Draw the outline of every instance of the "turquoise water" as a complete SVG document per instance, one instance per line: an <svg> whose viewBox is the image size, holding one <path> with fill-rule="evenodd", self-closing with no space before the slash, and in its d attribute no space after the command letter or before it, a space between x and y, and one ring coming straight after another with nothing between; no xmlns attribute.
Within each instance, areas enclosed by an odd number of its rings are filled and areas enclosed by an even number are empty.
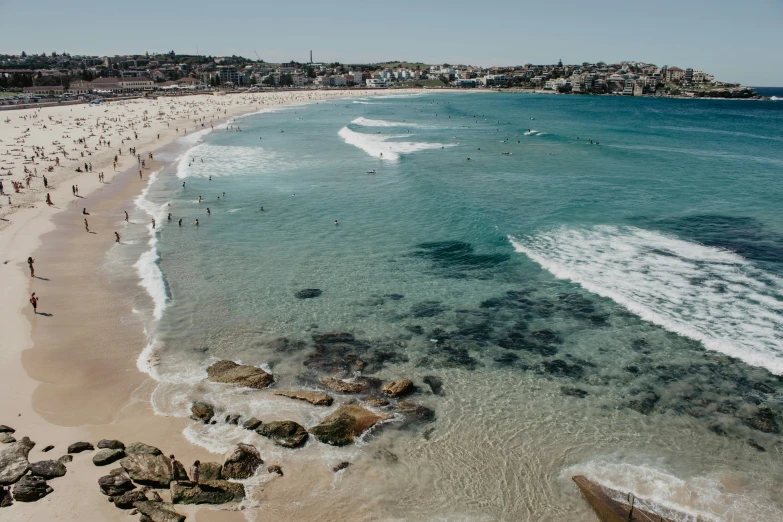
<svg viewBox="0 0 783 522"><path fill-rule="evenodd" d="M163 222L152 242L160 259L151 251L137 264L156 300L160 322L150 329L155 366L148 369L161 383L154 399L160 413L185 416L191 399L204 395L224 409L258 416L276 411L269 401L205 384L203 369L217 357L270 367L282 385L312 387L324 375L351 376L361 358L364 373L387 378L411 376L423 391L413 398L436 410L432 424L391 424L370 437L361 448L369 454L393 439L395 462L371 461L394 477L402 466L431 470L415 487L430 488L432 503L402 495L411 485L388 477L386 490L369 488L366 495L404 520L450 515L472 520L556 520L569 510L582 509L566 480L570 471L585 473L622 489L656 484L647 495L662 504L727 521L782 516L780 501L783 416L783 144L783 105L776 102L458 93L340 101L299 106L249 116L183 144L182 155L159 174L139 206ZM188 428L188 439L218 452L248 434L221 424ZM342 454L314 442L284 458L332 460ZM314 334L349 331L356 341L314 349ZM444 379L444 397L435 396L421 381L426 374ZM464 455L473 479L444 463L458 453ZM522 429L530 446L519 452L506 430ZM301 408L290 413L309 426L322 414ZM296 299L301 289L321 289L316 299ZM497 466L509 466L498 479Z"/></svg>

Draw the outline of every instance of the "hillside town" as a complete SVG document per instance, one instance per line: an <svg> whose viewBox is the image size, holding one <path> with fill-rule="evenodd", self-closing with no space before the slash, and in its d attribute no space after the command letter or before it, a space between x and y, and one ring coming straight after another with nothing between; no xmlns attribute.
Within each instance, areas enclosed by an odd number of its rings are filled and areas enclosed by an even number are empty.
<svg viewBox="0 0 783 522"><path fill-rule="evenodd" d="M35 55L0 55L0 104L30 103L49 98L70 99L100 96L109 97L148 94L158 91L178 93L224 90L391 88L472 88L529 90L570 94L603 94L607 95L747 98L758 97L752 88L720 82L704 70L639 62L563 64L507 66L485 67L465 65L389 62L369 64L316 63L311 59L305 62L269 63L260 58L253 60L237 56L219 57L177 54L172 51L165 54L153 54L118 56L87 56L56 53Z"/></svg>

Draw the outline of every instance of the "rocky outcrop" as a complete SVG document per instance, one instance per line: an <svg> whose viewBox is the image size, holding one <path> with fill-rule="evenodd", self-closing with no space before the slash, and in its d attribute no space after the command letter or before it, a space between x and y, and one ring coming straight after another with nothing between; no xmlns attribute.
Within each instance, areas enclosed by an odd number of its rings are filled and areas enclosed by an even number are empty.
<svg viewBox="0 0 783 522"><path fill-rule="evenodd" d="M173 478L173 468L170 459L164 455L156 448L139 443L136 443L126 448L126 455L120 462L120 464L130 477L134 481L140 484L158 487L168 487Z"/></svg>
<svg viewBox="0 0 783 522"><path fill-rule="evenodd" d="M94 450L94 446L88 442L77 442L70 445L68 449L67 453L71 454L75 454L80 453L84 451L90 451Z"/></svg>
<svg viewBox="0 0 783 522"><path fill-rule="evenodd" d="M126 510L134 508L134 503L146 501L148 500L143 489L133 489L135 490L128 491L120 495L111 497L111 500L117 508Z"/></svg>
<svg viewBox="0 0 783 522"><path fill-rule="evenodd" d="M15 433L15 429L12 428L6 425L0 425L0 433Z"/></svg>
<svg viewBox="0 0 783 522"><path fill-rule="evenodd" d="M0 446L0 486L13 484L23 476L29 468L28 454L35 444L27 437L23 437L21 440Z"/></svg>
<svg viewBox="0 0 783 522"><path fill-rule="evenodd" d="M701 91L689 91L694 97L725 98L738 99L749 98L753 98L757 96L757 93L755 89L748 87L734 87L732 88L718 88Z"/></svg>
<svg viewBox="0 0 783 522"><path fill-rule="evenodd" d="M200 421L206 424L214 417L215 413L214 409L212 405L206 402L202 401L197 401L192 404L191 409L192 414L190 418L197 421Z"/></svg>
<svg viewBox="0 0 783 522"><path fill-rule="evenodd" d="M245 420L242 424L243 428L250 430L255 430L258 426L262 424L262 421L254 417L250 417L252 418Z"/></svg>
<svg viewBox="0 0 783 522"><path fill-rule="evenodd" d="M338 472L349 467L350 466L350 462L344 461L333 467L333 472Z"/></svg>
<svg viewBox="0 0 783 522"><path fill-rule="evenodd" d="M271 465L267 467L267 472L271 474L271 473L275 473L279 475L279 476L283 476L283 472L281 467L278 465Z"/></svg>
<svg viewBox="0 0 783 522"><path fill-rule="evenodd" d="M199 467L200 477L200 481L210 481L221 480L224 478L222 473L223 467L220 463L214 462L202 462Z"/></svg>
<svg viewBox="0 0 783 522"><path fill-rule="evenodd" d="M323 292L319 289L305 289L295 293L295 297L298 299L306 299L319 297Z"/></svg>
<svg viewBox="0 0 783 522"><path fill-rule="evenodd" d="M750 427L759 431L776 434L781 432L774 411L766 405L762 405L758 409L752 416L745 420L745 423Z"/></svg>
<svg viewBox="0 0 783 522"><path fill-rule="evenodd" d="M272 375L259 368L245 365L240 365L232 361L223 360L215 363L207 368L208 380L214 382L232 384L258 389L262 389L271 385L275 381Z"/></svg>
<svg viewBox="0 0 783 522"><path fill-rule="evenodd" d="M258 467L264 463L257 449L250 445L241 443L232 447L227 454L223 465L222 474L225 479L244 479L253 476Z"/></svg>
<svg viewBox="0 0 783 522"><path fill-rule="evenodd" d="M435 418L435 411L430 408L408 401L402 401L398 404L397 411L400 413L405 414L408 419L426 422L432 422Z"/></svg>
<svg viewBox="0 0 783 522"><path fill-rule="evenodd" d="M97 443L96 447L100 449L120 449L124 450L125 446L122 442L118 440L103 439Z"/></svg>
<svg viewBox="0 0 783 522"><path fill-rule="evenodd" d="M389 400L381 397L377 397L369 397L364 400L364 404L371 407L385 407L391 404Z"/></svg>
<svg viewBox="0 0 783 522"><path fill-rule="evenodd" d="M36 462L30 464L30 473L43 478L47 480L64 476L67 471L66 467L63 462L56 460L49 460Z"/></svg>
<svg viewBox="0 0 783 522"><path fill-rule="evenodd" d="M12 492L14 500L22 502L33 502L39 500L53 491L53 490L42 477L36 476L25 476L14 485Z"/></svg>
<svg viewBox="0 0 783 522"><path fill-rule="evenodd" d="M135 489L135 486L129 478L122 473L113 473L99 478L98 483L102 493L112 497L120 495L128 491Z"/></svg>
<svg viewBox="0 0 783 522"><path fill-rule="evenodd" d="M184 522L186 518L185 516L178 513L168 504L160 502L141 501L134 503L134 507L143 515L142 520L145 515L151 522Z"/></svg>
<svg viewBox="0 0 783 522"><path fill-rule="evenodd" d="M294 399L306 401L314 405L323 406L330 406L333 402L333 398L327 394L322 392L306 391L277 391L274 395L282 396Z"/></svg>
<svg viewBox="0 0 783 522"><path fill-rule="evenodd" d="M582 476L575 476L571 478L576 484L595 513L599 521L606 522L646 521L665 522L673 522L672 520L658 514L620 500L629 498L628 494L607 488ZM680 512L677 518L683 520L692 518Z"/></svg>
<svg viewBox="0 0 783 522"><path fill-rule="evenodd" d="M363 393L368 389L370 384L368 381L361 379L353 381L347 381L333 377L326 377L321 380L321 384L328 389L334 392L339 393L351 394L352 393Z"/></svg>
<svg viewBox="0 0 783 522"><path fill-rule="evenodd" d="M443 383L441 379L435 376L428 375L423 378L423 382L429 386L433 394L437 395L441 395Z"/></svg>
<svg viewBox="0 0 783 522"><path fill-rule="evenodd" d="M283 447L290 448L298 447L304 444L308 437L308 433L302 425L292 421L278 421L264 424L255 429L258 434L271 439L278 445Z"/></svg>
<svg viewBox="0 0 783 522"><path fill-rule="evenodd" d="M100 449L93 457L92 462L97 466L104 466L110 464L119 460L125 457L125 449Z"/></svg>
<svg viewBox="0 0 783 522"><path fill-rule="evenodd" d="M409 379L406 378L393 381L386 383L382 388L382 393L393 398L401 397L410 393L414 390L413 382Z"/></svg>
<svg viewBox="0 0 783 522"><path fill-rule="evenodd" d="M391 419L393 416L389 414L376 413L357 405L343 405L309 430L319 441L336 446L343 446L351 443L366 430L383 420Z"/></svg>
<svg viewBox="0 0 783 522"><path fill-rule="evenodd" d="M239 483L230 482L223 480L216 480L212 481L201 481L198 485L191 483L183 484L171 483L171 496L173 504L223 504L242 501L245 496L244 486Z"/></svg>
<svg viewBox="0 0 783 522"><path fill-rule="evenodd" d="M11 443L16 442L16 440L11 433L5 432L0 432L0 443Z"/></svg>

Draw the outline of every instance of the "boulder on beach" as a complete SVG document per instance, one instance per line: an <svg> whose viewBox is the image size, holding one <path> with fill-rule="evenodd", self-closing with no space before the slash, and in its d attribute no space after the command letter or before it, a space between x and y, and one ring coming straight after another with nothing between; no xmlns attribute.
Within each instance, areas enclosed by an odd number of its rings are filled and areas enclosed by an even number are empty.
<svg viewBox="0 0 783 522"><path fill-rule="evenodd" d="M410 393L414 390L413 382L408 378L387 382L382 388L381 392L393 398L401 397Z"/></svg>
<svg viewBox="0 0 783 522"><path fill-rule="evenodd" d="M406 415L409 420L416 420L426 422L432 422L435 418L435 411L428 407L407 401L402 401L398 404L397 411Z"/></svg>
<svg viewBox="0 0 783 522"><path fill-rule="evenodd" d="M336 446L343 446L351 443L366 430L373 426L378 422L392 418L393 415L373 412L357 405L343 405L321 421L321 422L309 430L319 441Z"/></svg>
<svg viewBox="0 0 783 522"><path fill-rule="evenodd" d="M222 480L223 478L222 470L223 468L222 464L215 462L202 462L199 467L200 477L200 481L209 481Z"/></svg>
<svg viewBox="0 0 783 522"><path fill-rule="evenodd" d="M125 457L125 449L107 449L100 449L93 457L92 462L97 466L104 466L112 463Z"/></svg>
<svg viewBox="0 0 783 522"><path fill-rule="evenodd" d="M122 442L118 440L107 439L103 439L97 443L96 447L100 449L120 449L124 450L125 446Z"/></svg>
<svg viewBox="0 0 783 522"><path fill-rule="evenodd" d="M214 382L232 384L258 389L263 389L273 384L274 380L272 375L257 367L238 364L232 361L223 360L215 363L207 368L208 380Z"/></svg>
<svg viewBox="0 0 783 522"><path fill-rule="evenodd" d="M31 475L35 475L44 478L46 480L64 476L67 471L66 467L63 462L56 460L48 460L46 461L42 461L30 463L30 471Z"/></svg>
<svg viewBox="0 0 783 522"><path fill-rule="evenodd" d="M283 476L283 472L281 467L278 465L271 465L267 467L267 472L271 474L271 473L275 473L281 476Z"/></svg>
<svg viewBox="0 0 783 522"><path fill-rule="evenodd" d="M0 443L11 443L16 442L16 440L11 433L7 432L0 432Z"/></svg>
<svg viewBox="0 0 783 522"><path fill-rule="evenodd" d="M323 292L319 289L306 289L298 291L294 294L297 299L306 299L319 297Z"/></svg>
<svg viewBox="0 0 783 522"><path fill-rule="evenodd" d="M198 484L192 483L172 483L170 488L172 501L175 504L223 504L242 501L245 496L244 486L240 483L236 483L223 480L215 480L213 481L202 481Z"/></svg>
<svg viewBox="0 0 783 522"><path fill-rule="evenodd" d="M263 424L255 430L258 434L271 439L278 445L283 447L290 448L298 447L304 444L308 437L308 433L302 425L292 421L277 421Z"/></svg>
<svg viewBox="0 0 783 522"><path fill-rule="evenodd" d="M258 467L264 463L257 449L253 446L241 443L232 447L227 454L223 465L222 474L225 479L244 479L253 476Z"/></svg>
<svg viewBox="0 0 783 522"><path fill-rule="evenodd" d="M135 486L129 478L129 477L122 473L113 473L99 478L98 483L102 493L112 497L120 495L128 491L135 489Z"/></svg>
<svg viewBox="0 0 783 522"><path fill-rule="evenodd" d="M7 488L0 486L0 508L8 507L12 505L13 502L10 488Z"/></svg>
<svg viewBox="0 0 783 522"><path fill-rule="evenodd" d="M184 522L186 518L185 516L178 513L168 504L161 502L140 501L133 504L134 506L143 517L139 520L144 520L145 517L152 522Z"/></svg>
<svg viewBox="0 0 783 522"><path fill-rule="evenodd" d="M173 479L173 469L171 461L167 456L160 454L135 452L133 453L128 453L129 447L126 451L126 455L119 463L132 480L140 484L156 487L168 487Z"/></svg>
<svg viewBox="0 0 783 522"><path fill-rule="evenodd" d="M111 500L117 508L126 510L134 508L134 502L146 501L148 500L143 489L135 489L133 490L127 491L119 495L111 497Z"/></svg>
<svg viewBox="0 0 783 522"><path fill-rule="evenodd" d="M369 397L364 400L364 404L371 407L384 407L389 406L390 402L389 400L381 397L373 396L374 397Z"/></svg>
<svg viewBox="0 0 783 522"><path fill-rule="evenodd" d="M262 424L262 421L254 417L250 417L252 418L245 420L242 424L243 428L250 430L255 430L258 426Z"/></svg>
<svg viewBox="0 0 783 522"><path fill-rule="evenodd" d="M5 425L0 425L0 433L15 433L15 429Z"/></svg>
<svg viewBox="0 0 783 522"><path fill-rule="evenodd" d="M337 393L363 393L370 387L370 383L364 379L358 379L354 381L347 381L333 377L326 377L321 380L321 384L328 389Z"/></svg>
<svg viewBox="0 0 783 522"><path fill-rule="evenodd" d="M322 392L308 391L276 391L274 395L282 396L294 399L306 401L314 405L323 406L330 406L333 402L333 398L327 394Z"/></svg>
<svg viewBox="0 0 783 522"><path fill-rule="evenodd" d="M67 453L71 454L75 454L80 453L84 451L90 451L94 450L94 446L88 442L77 442L72 444L68 448Z"/></svg>
<svg viewBox="0 0 783 522"><path fill-rule="evenodd" d="M27 437L23 437L21 440L0 446L0 486L13 484L23 476L29 468L28 454L35 444Z"/></svg>
<svg viewBox="0 0 783 522"><path fill-rule="evenodd" d="M134 442L125 448L126 454L139 453L154 455L162 455L162 451L156 447L152 446L139 442Z"/></svg>
<svg viewBox="0 0 783 522"><path fill-rule="evenodd" d="M56 447L53 445L49 445L42 449L42 452L46 452L50 451Z"/></svg>
<svg viewBox="0 0 783 522"><path fill-rule="evenodd" d="M30 475L24 477L16 483L13 487L12 493L14 500L22 502L33 502L39 500L53 491L44 478L37 476Z"/></svg>
<svg viewBox="0 0 783 522"><path fill-rule="evenodd" d="M344 461L333 467L333 472L338 472L349 467L350 466L350 462Z"/></svg>
<svg viewBox="0 0 783 522"><path fill-rule="evenodd" d="M206 424L214 417L215 413L214 409L212 405L206 402L202 401L195 401L191 406L191 414L190 418L197 421L200 421Z"/></svg>

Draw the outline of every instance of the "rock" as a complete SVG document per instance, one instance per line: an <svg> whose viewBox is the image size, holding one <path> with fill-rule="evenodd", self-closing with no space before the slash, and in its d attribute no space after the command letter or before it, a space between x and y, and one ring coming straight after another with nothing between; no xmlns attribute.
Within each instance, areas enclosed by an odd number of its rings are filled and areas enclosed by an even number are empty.
<svg viewBox="0 0 783 522"><path fill-rule="evenodd" d="M281 476L283 476L283 472L281 467L278 465L272 465L267 467L267 472L270 473L276 473Z"/></svg>
<svg viewBox="0 0 783 522"><path fill-rule="evenodd" d="M321 295L322 291L319 289L305 289L295 293L295 297L298 299L304 299L315 298Z"/></svg>
<svg viewBox="0 0 783 522"><path fill-rule="evenodd" d="M365 380L347 381L332 377L326 377L321 380L321 384L328 389L337 393L363 393L369 387L369 383Z"/></svg>
<svg viewBox="0 0 783 522"><path fill-rule="evenodd" d="M190 418L197 421L200 421L206 424L214 417L215 413L214 409L212 405L206 402L202 401L195 401L191 406L191 410L192 414Z"/></svg>
<svg viewBox="0 0 783 522"><path fill-rule="evenodd" d="M747 442L751 447L760 452L766 452L766 449L758 444L753 440L748 438Z"/></svg>
<svg viewBox="0 0 783 522"><path fill-rule="evenodd" d="M124 450L125 446L122 442L118 440L113 440L103 439L97 443L97 448L102 449L120 449Z"/></svg>
<svg viewBox="0 0 783 522"><path fill-rule="evenodd" d="M120 495L128 491L135 489L135 486L127 476L121 473L113 473L99 478L98 483L102 493L112 497Z"/></svg>
<svg viewBox="0 0 783 522"><path fill-rule="evenodd" d="M767 433L773 433L775 434L780 433L780 428L778 424L774 413L772 409L765 405L759 407L756 413L751 416L750 418L745 420L745 423L752 428Z"/></svg>
<svg viewBox="0 0 783 522"><path fill-rule="evenodd" d="M369 397L364 400L364 404L371 407L384 407L389 405L390 401L384 398L380 397Z"/></svg>
<svg viewBox="0 0 783 522"><path fill-rule="evenodd" d="M107 449L100 449L93 457L92 462L97 466L104 466L112 463L125 457L125 449Z"/></svg>
<svg viewBox="0 0 783 522"><path fill-rule="evenodd" d="M650 391L636 399L629 401L628 406L642 414L647 415L653 411L661 397L654 392Z"/></svg>
<svg viewBox="0 0 783 522"><path fill-rule="evenodd" d="M25 476L13 486L13 496L14 500L22 502L33 502L39 500L53 491L53 489L47 483L44 478L37 476Z"/></svg>
<svg viewBox="0 0 783 522"><path fill-rule="evenodd" d="M168 487L173 478L173 468L170 459L166 456L161 454L143 453L128 453L126 449L126 455L120 462L120 464L130 477L134 481L140 484L158 487Z"/></svg>
<svg viewBox="0 0 783 522"><path fill-rule="evenodd" d="M10 433L6 432L0 432L0 443L11 443L16 442L16 440Z"/></svg>
<svg viewBox="0 0 783 522"><path fill-rule="evenodd" d="M35 462L30 464L30 470L31 474L41 477L45 479L50 479L64 476L67 471L66 466L62 462L55 460L50 460L44 461Z"/></svg>
<svg viewBox="0 0 783 522"><path fill-rule="evenodd" d="M141 521L145 521L144 516L151 522L184 522L186 517L176 512L167 504L160 502L141 501L134 503L134 507L142 514Z"/></svg>
<svg viewBox="0 0 783 522"><path fill-rule="evenodd" d="M276 391L275 395L287 397L308 402L314 405L325 406L330 406L333 402L333 398L327 394L321 392L305 391Z"/></svg>
<svg viewBox="0 0 783 522"><path fill-rule="evenodd" d="M253 446L241 443L232 447L226 456L223 466L222 474L224 478L231 479L242 479L251 477L263 462L258 450Z"/></svg>
<svg viewBox="0 0 783 522"><path fill-rule="evenodd" d="M244 365L240 365L232 361L223 360L215 363L207 368L208 380L214 382L233 384L258 389L266 388L274 382L274 377L261 369L256 367Z"/></svg>
<svg viewBox="0 0 783 522"><path fill-rule="evenodd" d="M66 454L59 458L57 461L63 464L69 463L73 461L73 456L69 454Z"/></svg>
<svg viewBox="0 0 783 522"><path fill-rule="evenodd" d="M12 505L13 502L10 488L7 488L0 486L0 508L8 507Z"/></svg>
<svg viewBox="0 0 783 522"><path fill-rule="evenodd" d="M398 406L397 411L404 414L412 419L427 422L432 422L435 418L435 411L432 409L421 405L406 401L401 401Z"/></svg>
<svg viewBox="0 0 783 522"><path fill-rule="evenodd" d="M77 442L70 445L68 449L67 453L72 454L80 453L84 451L90 451L94 450L94 446L88 442Z"/></svg>
<svg viewBox="0 0 783 522"><path fill-rule="evenodd" d="M308 437L308 433L302 425L292 421L278 421L264 424L255 429L258 434L274 440L275 444L283 447L292 448L298 447L305 443Z"/></svg>
<svg viewBox="0 0 783 522"><path fill-rule="evenodd" d="M231 425L238 425L241 417L241 415L237 414L230 414L225 417L225 423Z"/></svg>
<svg viewBox="0 0 783 522"><path fill-rule="evenodd" d="M222 480L223 476L222 471L223 467L220 463L214 462L202 462L199 467L200 475L200 481L209 481Z"/></svg>
<svg viewBox="0 0 783 522"><path fill-rule="evenodd" d="M205 481L201 482L197 485L191 483L187 484L183 484L171 483L171 496L173 504L224 504L232 502L239 502L243 500L245 495L244 485L237 483L222 480L215 481Z"/></svg>
<svg viewBox="0 0 783 522"><path fill-rule="evenodd" d="M42 452L48 452L55 448L55 446L51 445L49 445L42 449Z"/></svg>
<svg viewBox="0 0 783 522"><path fill-rule="evenodd" d="M343 405L309 430L319 441L336 446L343 446L351 443L366 430L383 420L393 418L391 414L378 414L357 405Z"/></svg>
<svg viewBox="0 0 783 522"><path fill-rule="evenodd" d="M5 425L0 425L0 433L15 433L15 429Z"/></svg>
<svg viewBox="0 0 783 522"><path fill-rule="evenodd" d="M162 451L155 447L138 442L134 442L125 448L126 454L139 453L154 455L162 455Z"/></svg>
<svg viewBox="0 0 783 522"><path fill-rule="evenodd" d="M255 430L258 426L262 424L262 421L254 417L252 417L243 422L242 426L246 429L251 430Z"/></svg>
<svg viewBox="0 0 783 522"><path fill-rule="evenodd" d="M139 489L133 489L135 490L128 491L120 495L111 497L111 500L117 508L126 510L134 508L134 503L148 500L143 490Z"/></svg>
<svg viewBox="0 0 783 522"><path fill-rule="evenodd" d="M12 484L18 480L26 473L29 468L29 462L27 458L29 451L36 445L27 437L23 437L21 440L0 446L0 486Z"/></svg>
<svg viewBox="0 0 783 522"><path fill-rule="evenodd" d="M588 392L579 388L573 387L564 386L559 389L563 395L571 396L579 398L585 398L588 394Z"/></svg>
<svg viewBox="0 0 783 522"><path fill-rule="evenodd" d="M344 461L333 467L333 472L338 472L349 467L350 466L350 462Z"/></svg>
<svg viewBox="0 0 783 522"><path fill-rule="evenodd" d="M414 388L412 380L406 378L393 381L386 383L382 388L381 392L393 398L394 398L406 395L412 392Z"/></svg>
<svg viewBox="0 0 783 522"><path fill-rule="evenodd" d="M435 376L425 376L422 381L429 386L433 394L440 395L442 391L443 384L441 379Z"/></svg>

